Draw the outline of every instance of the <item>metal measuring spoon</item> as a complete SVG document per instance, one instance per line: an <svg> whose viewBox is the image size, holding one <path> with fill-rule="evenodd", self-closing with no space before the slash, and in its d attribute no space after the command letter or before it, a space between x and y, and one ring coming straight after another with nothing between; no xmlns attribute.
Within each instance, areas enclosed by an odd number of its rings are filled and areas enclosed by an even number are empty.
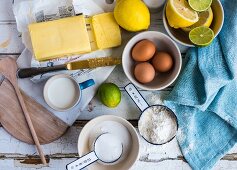
<svg viewBox="0 0 237 170"><path fill-rule="evenodd" d="M161 145L170 142L176 135L176 133L178 129L178 125L177 118L175 114L171 109L166 106L162 105L155 105L149 106L149 105L144 98L137 89L132 83L130 83L124 88L125 90L137 106L140 110L142 112L140 116L139 121L144 117L144 114L146 114L146 110L151 108L154 107L160 107L160 108L165 110L169 112L170 117L174 120L175 133L171 134L167 140L159 143L153 143L143 136L140 131L139 127L138 127L140 135L149 143L155 145Z"/></svg>
<svg viewBox="0 0 237 170"><path fill-rule="evenodd" d="M112 144L108 139L116 138L116 136L110 133L104 133L99 136L96 139L93 146L94 148L94 150L74 161L66 165L67 170L78 170L82 169L95 162L99 160L100 161L105 164L112 164L119 160L121 158L123 151L123 145L121 142L121 141L115 139ZM108 153L115 149L119 150L118 151L116 154L111 157L108 156L108 154L104 155L104 153Z"/></svg>

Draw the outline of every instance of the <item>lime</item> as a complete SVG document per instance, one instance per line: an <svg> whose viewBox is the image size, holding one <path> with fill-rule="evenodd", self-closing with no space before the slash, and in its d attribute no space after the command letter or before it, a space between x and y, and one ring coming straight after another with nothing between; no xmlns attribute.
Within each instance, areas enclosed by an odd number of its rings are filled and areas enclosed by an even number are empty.
<svg viewBox="0 0 237 170"><path fill-rule="evenodd" d="M114 16L118 24L123 28L128 31L132 31L132 32L144 30L149 28L150 22L150 14L148 9L144 2L140 0L118 0L120 1L116 1L116 4L114 10Z"/></svg>
<svg viewBox="0 0 237 170"><path fill-rule="evenodd" d="M188 0L188 2L191 8L196 11L200 12L202 11L206 11L209 7L210 9L211 3L212 5L212 0Z"/></svg>
<svg viewBox="0 0 237 170"><path fill-rule="evenodd" d="M101 84L101 85L98 90L98 94L101 101L104 105L111 108L115 107L120 103L121 99L121 93L117 85L116 85L112 83L105 83Z"/></svg>
<svg viewBox="0 0 237 170"><path fill-rule="evenodd" d="M210 44L214 38L214 32L210 28L203 26L199 26L201 27L197 27L193 29L189 32L189 37L190 41L196 45L201 46L206 46Z"/></svg>
<svg viewBox="0 0 237 170"><path fill-rule="evenodd" d="M180 28L183 30L187 32L188 32L197 27L202 26L210 27L211 24L213 19L213 13L211 8L210 8L206 11L201 12L197 15L199 15L199 19L198 22L197 22L194 24L188 27Z"/></svg>
<svg viewBox="0 0 237 170"><path fill-rule="evenodd" d="M198 13L191 8L186 0L168 0L168 2L166 8L166 15L168 22L170 26L175 28L186 27L190 26L197 22L199 18L198 15Z"/></svg>

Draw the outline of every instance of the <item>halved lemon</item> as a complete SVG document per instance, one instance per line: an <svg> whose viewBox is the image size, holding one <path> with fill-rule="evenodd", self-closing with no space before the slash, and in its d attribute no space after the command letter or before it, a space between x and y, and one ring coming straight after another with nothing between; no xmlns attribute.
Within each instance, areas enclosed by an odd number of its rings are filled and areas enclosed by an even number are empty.
<svg viewBox="0 0 237 170"><path fill-rule="evenodd" d="M168 22L171 27L177 28L184 27L188 27L192 25L198 21L199 20L198 13L191 8L186 0L168 0L168 2L166 8L166 15Z"/></svg>
<svg viewBox="0 0 237 170"><path fill-rule="evenodd" d="M194 24L188 27L180 28L183 30L187 32L188 32L197 27L202 26L210 27L211 24L213 19L213 13L211 8L210 8L206 11L201 12L197 15L199 15L199 19L198 22L197 22Z"/></svg>

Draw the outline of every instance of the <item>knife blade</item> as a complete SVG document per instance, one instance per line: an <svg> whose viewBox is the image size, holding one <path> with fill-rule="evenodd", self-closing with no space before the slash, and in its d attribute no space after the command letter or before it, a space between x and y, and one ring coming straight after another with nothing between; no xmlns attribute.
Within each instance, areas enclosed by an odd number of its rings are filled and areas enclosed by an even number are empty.
<svg viewBox="0 0 237 170"><path fill-rule="evenodd" d="M17 72L17 77L20 78L27 78L41 74L42 74L55 71L70 70L86 69L93 68L108 66L111 66L121 64L121 58L109 57L100 57L102 58L97 58L82 60L74 62L68 63L61 65L54 66L50 67L43 67L37 68L39 67L25 68L19 69Z"/></svg>

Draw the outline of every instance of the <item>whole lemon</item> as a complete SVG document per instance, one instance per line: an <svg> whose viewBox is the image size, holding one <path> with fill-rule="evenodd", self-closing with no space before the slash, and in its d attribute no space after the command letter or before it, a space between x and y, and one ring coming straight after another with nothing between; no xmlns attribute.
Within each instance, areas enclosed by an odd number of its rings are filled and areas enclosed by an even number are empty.
<svg viewBox="0 0 237 170"><path fill-rule="evenodd" d="M117 85L116 85L112 83L105 83L101 84L98 90L98 94L101 101L105 106L112 108L116 107L120 102L121 100L121 93Z"/></svg>
<svg viewBox="0 0 237 170"><path fill-rule="evenodd" d="M114 9L114 16L118 24L123 28L128 31L134 32L148 29L148 28L150 24L150 14L148 9L144 2L140 0L117 0L116 5Z"/></svg>

